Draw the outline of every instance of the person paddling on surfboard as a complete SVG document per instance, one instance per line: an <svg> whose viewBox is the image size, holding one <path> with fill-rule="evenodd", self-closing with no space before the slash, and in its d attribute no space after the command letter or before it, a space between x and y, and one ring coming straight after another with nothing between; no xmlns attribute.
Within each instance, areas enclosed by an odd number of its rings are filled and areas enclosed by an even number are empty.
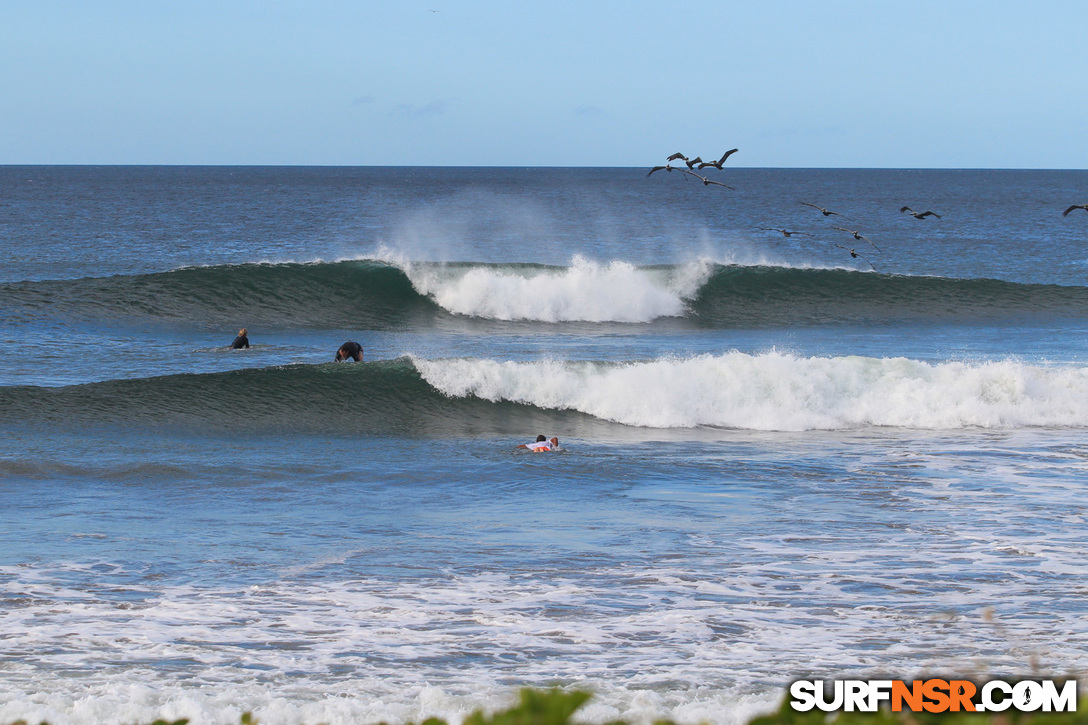
<svg viewBox="0 0 1088 725"><path fill-rule="evenodd" d="M231 349L249 348L250 344L248 338L246 328L241 328L238 333L238 335L233 341L230 346Z"/></svg>
<svg viewBox="0 0 1088 725"><path fill-rule="evenodd" d="M551 452L557 450L559 446L559 442L557 436L547 440L544 435L539 434L535 442L527 444L522 444L516 447L528 449L533 452Z"/></svg>
<svg viewBox="0 0 1088 725"><path fill-rule="evenodd" d="M349 341L341 345L337 352L334 359L337 363L345 361L349 358L360 363L363 359L363 347L358 343L353 341Z"/></svg>

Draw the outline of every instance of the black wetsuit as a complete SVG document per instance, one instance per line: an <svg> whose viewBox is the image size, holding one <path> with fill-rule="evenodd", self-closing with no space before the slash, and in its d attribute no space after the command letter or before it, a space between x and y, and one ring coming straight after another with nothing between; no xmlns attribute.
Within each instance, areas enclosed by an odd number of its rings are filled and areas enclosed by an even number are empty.
<svg viewBox="0 0 1088 725"><path fill-rule="evenodd" d="M350 358L356 361L362 361L363 357L363 347L358 343L353 341L349 341L341 345L337 353L335 360L340 361Z"/></svg>
<svg viewBox="0 0 1088 725"><path fill-rule="evenodd" d="M240 335L235 338L230 347L232 349L249 348L250 346L248 336Z"/></svg>

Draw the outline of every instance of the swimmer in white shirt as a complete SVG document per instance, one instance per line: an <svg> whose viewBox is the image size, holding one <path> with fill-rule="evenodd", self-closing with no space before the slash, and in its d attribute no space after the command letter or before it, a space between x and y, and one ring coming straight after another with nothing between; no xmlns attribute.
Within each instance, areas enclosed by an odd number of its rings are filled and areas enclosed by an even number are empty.
<svg viewBox="0 0 1088 725"><path fill-rule="evenodd" d="M536 442L520 445L516 447L528 449L533 452L549 452L557 450L559 446L559 442L557 436L547 440L543 434L537 436Z"/></svg>

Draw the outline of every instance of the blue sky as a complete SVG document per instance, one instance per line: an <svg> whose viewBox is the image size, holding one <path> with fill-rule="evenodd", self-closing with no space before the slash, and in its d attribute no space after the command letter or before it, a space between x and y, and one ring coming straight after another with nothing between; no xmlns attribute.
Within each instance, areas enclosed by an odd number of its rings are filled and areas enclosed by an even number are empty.
<svg viewBox="0 0 1088 725"><path fill-rule="evenodd" d="M1083 82L1088 68L1088 4L1081 2L799 2L481 1L219 0L215 2L160 0L81 2L0 0L0 163L616 166L650 166L676 150L711 155L738 146L737 166L827 167L1088 168L1088 99Z"/></svg>

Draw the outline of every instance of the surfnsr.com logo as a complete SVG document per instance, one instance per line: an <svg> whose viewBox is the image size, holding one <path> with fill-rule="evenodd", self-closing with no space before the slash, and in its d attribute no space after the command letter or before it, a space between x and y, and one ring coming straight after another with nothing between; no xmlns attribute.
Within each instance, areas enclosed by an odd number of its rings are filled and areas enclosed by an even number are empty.
<svg viewBox="0 0 1088 725"><path fill-rule="evenodd" d="M900 680L798 680L790 686L791 706L795 711L806 712L816 708L826 712L839 711L875 712L885 703L893 713L906 709L911 712L1001 712L1011 708L1023 712L1075 712L1077 708L1077 684L1075 680L1025 680L1014 682L991 680L979 686L968 680L927 679L908 682Z"/></svg>

